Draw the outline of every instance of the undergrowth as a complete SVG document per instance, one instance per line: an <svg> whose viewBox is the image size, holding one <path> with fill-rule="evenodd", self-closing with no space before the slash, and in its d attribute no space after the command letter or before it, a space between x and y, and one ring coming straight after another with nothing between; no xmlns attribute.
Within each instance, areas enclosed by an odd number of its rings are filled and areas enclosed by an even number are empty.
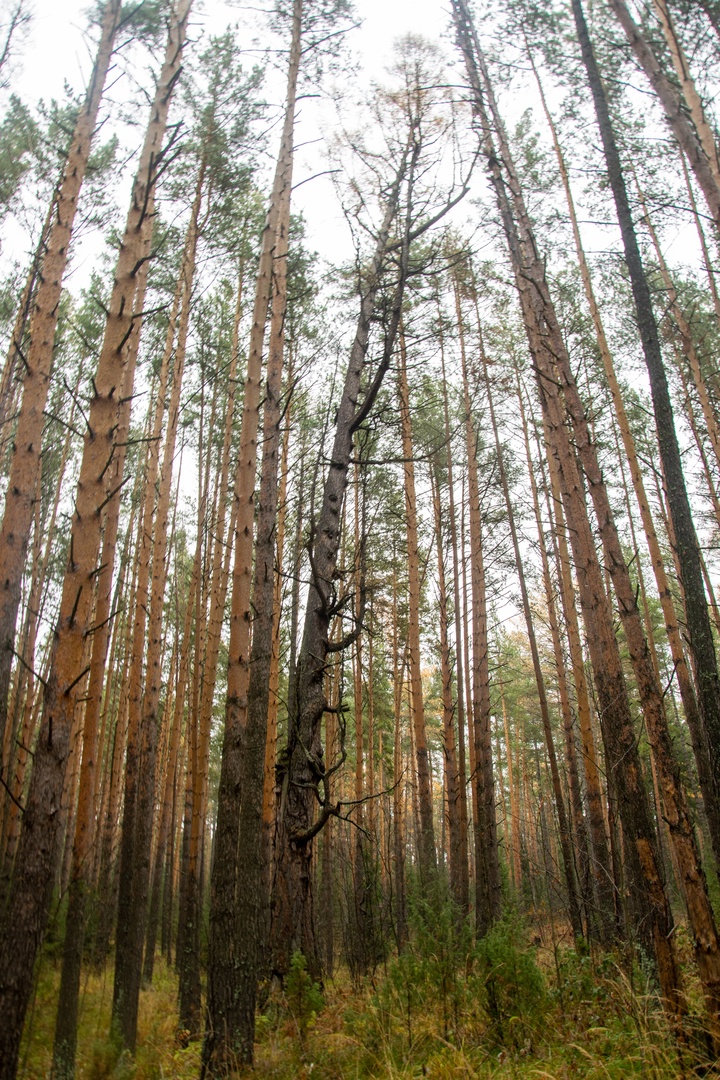
<svg viewBox="0 0 720 1080"><path fill-rule="evenodd" d="M304 957L296 953L285 988L271 994L258 1018L255 1076L284 1080L311 1077L315 1080L406 1079L426 1076L441 1080L460 1078L625 1080L633 1077L664 1080L700 1075L703 1049L702 1030L690 1034L681 1050L670 1032L655 991L640 966L629 967L627 957L555 945L529 944L540 939L518 917L504 917L481 942L474 942L470 930L448 903L425 903L414 906L410 938L403 951L360 985L342 970L321 989L310 977ZM137 1057L132 1061L108 1037L113 973L85 976L82 993L77 1080L184 1080L199 1076L200 1042L181 1048L177 1039L177 985L174 972L159 960L153 987L141 994ZM53 1024L59 974L55 964L47 962L41 970L25 1041L20 1078L42 1080L49 1075ZM690 984L690 1013L700 1010L698 990Z"/></svg>

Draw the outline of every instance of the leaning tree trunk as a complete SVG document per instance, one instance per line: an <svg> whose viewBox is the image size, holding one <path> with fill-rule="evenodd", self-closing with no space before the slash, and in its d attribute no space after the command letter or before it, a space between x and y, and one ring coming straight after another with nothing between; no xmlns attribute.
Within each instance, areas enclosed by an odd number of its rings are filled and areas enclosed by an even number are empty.
<svg viewBox="0 0 720 1080"><path fill-rule="evenodd" d="M582 243L567 169L552 118L546 103L538 75L535 71L542 102L551 132L567 201L582 280L595 329L597 341L630 469L631 477L649 550L674 666L695 756L717 864L720 866L720 809L712 783L707 742L689 669L686 660L673 598L645 488L635 445L601 316L592 285L589 269Z"/></svg>
<svg viewBox="0 0 720 1080"><path fill-rule="evenodd" d="M473 105L480 124L483 149L486 154L513 266L552 451L557 457L562 494L571 537L598 694L607 760L617 787L631 871L636 927L655 951L664 1001L672 1016L680 1017L684 1010L679 971L671 939L673 925L658 859L656 837L640 762L624 676L610 608L594 546L579 467L568 434L560 386L582 442L584 466L592 465L592 496L608 503L583 416L579 412L567 354L545 279L544 265L540 259L477 37L464 0L453 0L456 27L473 93ZM604 542L612 538L614 526L607 504L600 520ZM633 616L633 604L621 597L621 614ZM622 556L612 562L616 578L622 580ZM494 143L494 132L499 136L504 173ZM485 95L490 99L493 116L492 126L486 110ZM655 675L650 670L651 686L644 686L650 700Z"/></svg>
<svg viewBox="0 0 720 1080"><path fill-rule="evenodd" d="M63 275L66 269L79 195L86 171L105 82L112 55L114 39L120 18L121 0L106 0L98 49L86 96L77 120L59 192L53 195L54 219L49 231L30 326L30 342L24 361L25 372L20 410L0 535L0 746L5 725L11 665L14 654L15 630L28 545L32 522L37 477L40 466L44 410L48 394Z"/></svg>
<svg viewBox="0 0 720 1080"><path fill-rule="evenodd" d="M698 701L709 750L716 800L720 800L720 679L704 587L699 548L684 477L668 384L652 304L652 300L637 241L620 159L612 125L606 96L588 33L580 0L573 0L573 9L579 39L598 118L610 183L616 206L635 305L637 323L649 376L660 452L685 596L689 645L698 686Z"/></svg>
<svg viewBox="0 0 720 1080"><path fill-rule="evenodd" d="M273 970L282 978L288 973L292 952L302 951L314 976L320 971L315 938L312 881L312 841L335 810L326 793L322 811L316 821L316 797L331 763L324 763L320 738L322 717L327 708L324 683L327 658L330 652L329 629L333 613L334 578L341 535L341 515L355 431L369 413L391 359L398 331L407 269L407 232L402 246L400 278L396 287L380 367L362 403L358 405L376 299L386 269L390 232L397 214L400 191L407 170L412 169L407 148L388 196L383 223L378 233L374 255L364 282L359 318L337 414L336 429L320 512L314 525L312 573L290 717L284 770L279 779L281 789L278 810L276 861L272 895L271 948ZM343 640L332 647L337 650L346 646Z"/></svg>
<svg viewBox="0 0 720 1080"><path fill-rule="evenodd" d="M637 59L654 89L664 109L669 125L686 156L706 199L708 207L716 225L720 230L720 180L716 178L717 158L714 169L703 145L702 138L689 115L682 95L668 77L649 43L633 19L624 0L608 0L622 27ZM581 5L577 0L571 0L584 62L587 66L591 62L596 72L589 78L597 110L599 109L597 91L605 98L594 56L590 62L590 43ZM607 155L606 135L603 131L603 126L609 127L609 113L606 121L601 121L601 132ZM614 191L613 168L608 161L611 185Z"/></svg>
<svg viewBox="0 0 720 1080"><path fill-rule="evenodd" d="M659 446L685 596L689 642L699 688L699 702L708 744L715 792L720 792L720 682L696 536L682 468L682 463L649 286L645 275L607 102L580 1L573 0L573 10L579 39L598 118L611 188L615 201L636 310L636 318L649 375ZM720 947L703 875L664 716L645 707L646 721L660 776L665 808L676 856L683 869L685 895L699 969L715 1041L720 1035ZM634 644L626 623L631 654ZM628 603L621 598L621 616Z"/></svg>
<svg viewBox="0 0 720 1080"><path fill-rule="evenodd" d="M688 60L677 33L667 0L652 0L655 11L660 22L670 53L677 78L680 84L685 102L717 186L720 188L720 163L714 135L705 115L704 109L689 67Z"/></svg>
<svg viewBox="0 0 720 1080"><path fill-rule="evenodd" d="M44 692L43 717L24 814L16 868L0 944L0 1010L5 1020L0 1030L0 1078L14 1078L22 1025L32 986L34 960L46 927L54 879L61 801L78 688L87 673L82 666L92 611L94 585L101 542L102 511L113 494L107 490L107 474L115 452L118 400L123 381L127 343L132 331L138 269L149 255L149 240L144 224L162 156L162 144L172 92L178 77L187 20L192 0L180 0L169 27L168 46L151 113L114 280L105 335L95 377L71 529L70 549L49 673Z"/></svg>

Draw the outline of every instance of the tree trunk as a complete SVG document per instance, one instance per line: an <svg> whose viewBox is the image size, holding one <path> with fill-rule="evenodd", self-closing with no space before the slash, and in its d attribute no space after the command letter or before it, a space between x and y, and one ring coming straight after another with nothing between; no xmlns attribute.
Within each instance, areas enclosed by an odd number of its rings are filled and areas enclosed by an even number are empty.
<svg viewBox="0 0 720 1080"><path fill-rule="evenodd" d="M467 879L467 851L463 849L460 814L460 780L455 740L454 712L452 694L452 674L448 628L447 593L446 588L440 498L440 481L435 467L431 470L438 568L438 602L440 618L439 637L441 664L441 689L443 712L443 743L448 814L450 888L454 899L463 917L467 910L467 892L464 888L464 883Z"/></svg>
<svg viewBox="0 0 720 1080"><path fill-rule="evenodd" d="M684 99L716 184L720 191L720 164L715 139L704 112L703 106L690 71L688 61L677 33L667 0L652 0L654 9L659 20L669 49L676 75L680 84Z"/></svg>
<svg viewBox="0 0 720 1080"><path fill-rule="evenodd" d="M339 548L341 515L354 434L371 409L392 356L398 330L407 269L409 237L405 231L400 258L400 276L394 292L381 363L362 403L358 404L376 298L386 266L391 227L396 219L401 187L408 171L412 175L419 146L411 158L409 144L404 152L387 199L384 220L378 234L374 256L363 283L360 313L338 411L331 463L324 486L321 510L313 529L312 574L296 678L295 700L290 703L288 743L283 770L279 777L281 792L278 811L277 854L272 900L271 944L274 970L281 978L288 972L291 954L297 948L307 957L309 970L315 975L320 973L315 942L312 887L312 840L336 808L326 799L320 817L315 821L316 793L324 782L326 765L323 761L320 734L321 719L326 710L324 675L329 646L328 631L333 612L334 576Z"/></svg>
<svg viewBox="0 0 720 1080"><path fill-rule="evenodd" d="M408 571L408 625L407 632L411 711L411 719L415 745L420 823L418 842L419 871L422 888L428 889L437 867L433 819L433 804L429 770L429 765L422 686L419 618L420 612L420 577L418 543L418 533L412 434L404 334L400 329L400 364L398 378L398 391L401 419Z"/></svg>
<svg viewBox="0 0 720 1080"><path fill-rule="evenodd" d="M152 572L147 613L147 644L145 648L144 634L135 636L133 648L138 683L141 675L141 660L145 653L145 674L141 701L139 693L135 701L136 744L137 764L131 769L131 748L129 739L121 850L115 972L113 996L113 1022L131 1053L135 1048L150 872L158 733L158 710L162 684L162 627L167 570L168 522L180 402L188 335L193 281L195 272L199 214L202 200L205 165L202 161L182 259L180 313L167 424L155 511L151 509L146 521L152 520ZM148 500L155 496L155 484L148 484ZM134 791L129 781L136 776ZM143 601L137 597L138 608L143 607ZM161 396L158 411L162 417ZM151 554L147 545L146 558Z"/></svg>
<svg viewBox="0 0 720 1080"><path fill-rule="evenodd" d="M717 862L720 867L720 811L711 778L708 749L694 689L686 660L671 589L647 497L635 445L597 302L593 290L586 258L583 248L567 170L553 121L547 107L537 72L535 73L545 112L552 135L570 215L581 274L615 411L649 550L672 656L697 764L703 797L711 827L711 834Z"/></svg>
<svg viewBox="0 0 720 1080"><path fill-rule="evenodd" d="M62 966L53 1054L53 1075L59 1080L71 1080L74 1076L81 967L84 944L87 895L89 887L89 860L95 836L94 818L97 777L96 761L99 749L98 729L111 625L115 616L111 612L113 575L127 444L129 436L135 372L142 320L139 316L134 322L128 350L117 433L118 447L110 470L109 489L115 493L106 507L103 541L94 613L95 630L93 634L82 741L82 761L71 879L69 892ZM148 261L139 270L135 309L142 312L147 283Z"/></svg>
<svg viewBox="0 0 720 1080"><path fill-rule="evenodd" d="M393 549L393 580L391 624L392 628L393 662L393 709L394 723L393 746L393 853L394 871L393 875L394 895L395 932L398 951L402 951L408 937L405 879L405 853L406 847L403 793L405 782L403 767L401 721L403 688L405 675L405 661L400 649L399 635L398 589L396 551Z"/></svg>
<svg viewBox="0 0 720 1080"><path fill-rule="evenodd" d="M686 110L686 102L666 74L647 40L633 19L624 0L608 0L622 27L637 59L654 89L663 107L670 127L687 158L706 199L708 207L717 227L720 228L720 180L716 177L717 159L714 153L712 164L703 145L702 133L698 133L692 118ZM589 38L581 6L576 0L571 0L584 62L588 66ZM604 97L598 74L589 78L597 109L597 86ZM605 133L602 140L605 146Z"/></svg>
<svg viewBox="0 0 720 1080"><path fill-rule="evenodd" d="M303 0L294 0L284 126L264 231L256 288L247 371L234 499L238 507L235 541L226 706L211 895L208 983L208 1020L203 1052L203 1076L208 1068L227 1072L238 1053L243 1062L252 1062L256 983L260 960L260 917L263 907L261 879L252 884L261 868L261 840L254 836L256 786L260 785L260 815L262 808L262 785L267 713L246 739L251 702L249 696L252 615L251 594L254 500L263 346L271 293L274 255L289 209L291 193L296 90L301 58ZM250 754L253 762L262 730L263 757L246 790L243 785ZM247 865L240 865L240 843L246 844ZM247 923L240 925L236 913L241 904ZM241 838L241 815L249 834ZM254 933L243 938L247 925L252 925ZM253 711L253 725L259 719Z"/></svg>
<svg viewBox="0 0 720 1080"><path fill-rule="evenodd" d="M233 951L239 979L235 992L234 1031L227 1025L225 1038L243 1064L252 1064L253 1056L257 988L265 956L264 941L267 930L268 880L264 865L262 814L275 606L275 567L282 385L287 297L287 269L290 217L291 167L291 133L285 146L287 172L285 185L281 193L274 246L273 283L262 436L263 452L257 510L257 533L252 600L254 614L240 778L242 796L240 804L235 938ZM302 0L295 0L293 44L298 54L302 24Z"/></svg>
<svg viewBox="0 0 720 1080"><path fill-rule="evenodd" d="M169 29L169 42L136 179L124 239L117 265L106 330L95 380L71 530L70 550L48 680L45 688L42 724L24 816L18 862L0 944L0 1007L5 1020L0 1033L0 1078L14 1077L23 1018L31 991L34 959L46 926L57 855L57 825L78 688L86 673L82 668L84 647L91 617L94 582L100 550L102 511L109 498L106 475L115 449L118 397L123 381L127 342L131 333L138 269L149 254L147 232L143 226L162 155L161 147L173 87L177 79L190 0L180 0Z"/></svg>
<svg viewBox="0 0 720 1080"><path fill-rule="evenodd" d="M583 938L583 928L577 892L572 844L568 817L562 790L562 786L553 739L547 695L541 665L517 532L514 513L495 413L492 391L478 317L478 331L480 335L480 358L482 363L485 388L496 449L499 476L502 487L520 587L522 603L533 666L557 815L568 898L568 912L575 939Z"/></svg>
<svg viewBox="0 0 720 1080"><path fill-rule="evenodd" d="M446 463L448 483L448 501L449 525L452 551L453 579L457 716L458 776L459 794L459 831L458 902L464 914L469 911L468 815L466 780L467 775L465 749L465 696L464 675L465 667L461 621L462 611L459 574L458 543L455 501L448 391L445 370L444 343L441 330L440 338L443 396L443 416L446 445Z"/></svg>
<svg viewBox="0 0 720 1080"><path fill-rule="evenodd" d="M468 479L472 609L472 708L474 756L471 766L475 779L475 811L476 925L479 934L484 935L501 912L501 888L497 833L490 722L491 707L489 673L489 651L487 627L487 609L477 457L477 436L474 429L469 388L464 332L464 324L460 301L459 285L455 281L455 299L462 368L463 391Z"/></svg>
<svg viewBox="0 0 720 1080"><path fill-rule="evenodd" d="M699 548L686 489L670 397L648 283L644 271L633 223L619 155L611 122L607 101L579 0L573 0L573 12L600 128L610 183L615 201L636 310L636 318L649 375L659 446L685 596L689 645L698 686L698 702L708 745L716 801L720 800L720 679L703 582ZM625 7L618 0L612 0L614 10ZM720 227L720 215L716 215L716 221Z"/></svg>
<svg viewBox="0 0 720 1080"><path fill-rule="evenodd" d="M578 409L566 349L561 335L512 160L465 0L453 0L458 38L473 89L474 107L481 123L483 148L486 153L511 255L552 449L557 455L564 502L574 554L598 694L608 766L614 770L633 880L633 897L638 929L651 935L665 1004L672 1016L681 1018L683 1011L680 977L671 941L672 919L658 862L655 834L640 764L623 672L611 614L594 546L578 465L569 440L559 393L558 375L569 407L586 468L592 464L591 487L594 498L608 503L601 476L593 461L594 449ZM599 521L605 543L613 539L614 525L607 505ZM508 187L493 144L493 131L500 137L500 151L510 182ZM621 615L633 615L637 604L621 596ZM613 562L614 578L622 583L624 563L621 556ZM493 127L486 112L484 94L491 101ZM643 686L649 701L655 680L650 671L651 685Z"/></svg>
<svg viewBox="0 0 720 1080"><path fill-rule="evenodd" d="M263 818L263 845L268 893L272 877L272 867L274 856L274 842L273 829L275 817L275 774L277 758L280 669L281 625L285 539L287 508L287 497L292 400L289 400L285 412L285 424L282 444L278 498L278 522L277 529L272 652L269 682L268 723L264 769ZM290 355L286 383L288 395L293 394L293 363ZM301 527L302 516L298 510L297 524Z"/></svg>
<svg viewBox="0 0 720 1080"><path fill-rule="evenodd" d="M24 361L25 372L20 410L0 535L0 746L4 733L12 659L14 655L15 629L32 520L37 477L40 465L44 411L48 393L63 277L66 268L79 195L85 175L105 82L112 55L114 39L120 18L121 0L106 0L101 28L101 36L87 92L76 123L59 191L54 196L54 219L49 231L30 324L30 343Z"/></svg>

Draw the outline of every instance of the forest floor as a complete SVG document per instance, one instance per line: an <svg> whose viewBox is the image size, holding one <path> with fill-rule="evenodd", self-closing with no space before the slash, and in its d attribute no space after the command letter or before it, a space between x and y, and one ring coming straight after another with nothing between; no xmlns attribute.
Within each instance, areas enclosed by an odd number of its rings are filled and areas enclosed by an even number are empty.
<svg viewBox="0 0 720 1080"><path fill-rule="evenodd" d="M582 955L562 944L547 942L548 928L514 922L491 934L484 947L473 946L462 964L439 930L377 967L374 976L353 981L346 969L340 969L321 991L310 979L299 956L284 992L270 996L258 1018L254 1076L286 1080L361 1080L365 1078L459 1080L463 1078L541 1078L545 1080L651 1078L655 1080L720 1074L720 1065L708 1063L699 1015L701 1008L696 987L688 980L689 1036L683 1047L674 1039L647 977L636 967L631 972L621 956L609 954ZM141 996L137 1055L133 1061L108 1039L113 971L83 976L77 1080L194 1080L199 1075L200 1041L182 1047L178 1038L176 973L158 957L154 982ZM59 966L46 957L41 967L22 1052L20 1080L44 1080L49 1076ZM690 968L690 947L680 930L681 947Z"/></svg>

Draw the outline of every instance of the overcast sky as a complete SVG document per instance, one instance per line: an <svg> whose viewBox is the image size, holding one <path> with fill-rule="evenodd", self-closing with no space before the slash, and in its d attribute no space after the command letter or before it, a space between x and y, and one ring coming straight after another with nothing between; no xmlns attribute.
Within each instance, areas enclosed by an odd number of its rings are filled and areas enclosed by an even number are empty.
<svg viewBox="0 0 720 1080"><path fill-rule="evenodd" d="M29 34L15 65L11 88L30 105L39 99L61 98L66 82L76 93L84 90L93 59L93 44L85 41L86 13L91 0L30 0L34 16ZM362 64L361 80L382 79L391 55L394 40L412 31L435 41L448 36L449 16L447 0L355 0L355 7L361 26L351 32L347 40L353 55ZM351 256L351 241L329 179L319 178L298 188L294 200L296 210L302 210L308 222L308 245L332 261ZM247 34L248 66L256 60L257 54L252 48L262 18L257 13L269 0L194 0L189 37L195 41L203 35L223 32L230 24L240 24L239 41ZM306 101L301 107L295 142L302 147L296 156L295 184L325 169L318 123L333 123L327 107ZM270 100L284 95L284 79L271 76L264 91ZM76 277L83 277L82 266L90 263L81 255L75 262ZM0 0L0 8L6 8L12 0Z"/></svg>
<svg viewBox="0 0 720 1080"><path fill-rule="evenodd" d="M88 0L31 0L34 18L30 39L17 72L17 90L27 99L42 96L60 95L65 79L76 89L83 88L90 62L82 36L86 21L84 14L89 5ZM367 69L373 75L381 73L395 38L411 31L436 40L447 30L449 20L446 0L356 0L356 10L363 23L361 28L353 32L352 43ZM221 0L196 0L192 20L194 31L220 32L229 24L243 21L243 4ZM247 6L256 10L263 5L261 1Z"/></svg>

